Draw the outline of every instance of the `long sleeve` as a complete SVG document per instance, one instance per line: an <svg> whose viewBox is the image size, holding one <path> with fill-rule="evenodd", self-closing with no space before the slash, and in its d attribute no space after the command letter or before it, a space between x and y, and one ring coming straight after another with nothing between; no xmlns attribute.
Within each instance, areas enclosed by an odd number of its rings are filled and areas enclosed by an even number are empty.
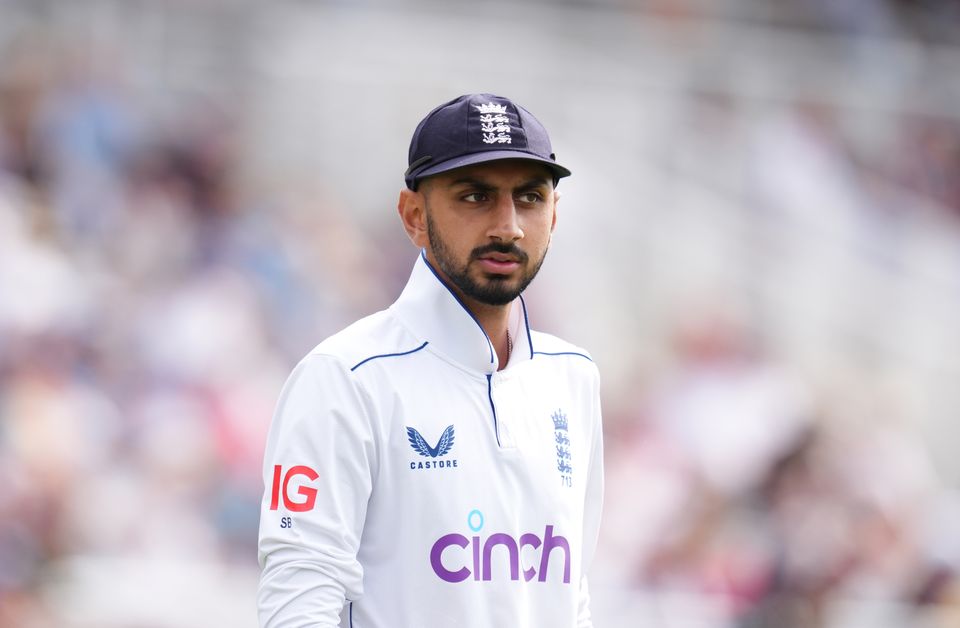
<svg viewBox="0 0 960 628"><path fill-rule="evenodd" d="M328 628L337 626L346 600L357 600L362 594L362 571L357 555L377 463L377 441L371 421L371 402L346 366L330 356L312 355L304 359L292 373L283 390L274 415L266 447L263 470L265 489L261 512L258 559L262 568L258 593L258 612L262 628Z"/></svg>
<svg viewBox="0 0 960 628"><path fill-rule="evenodd" d="M583 545L583 576L580 583L580 587L577 620L577 628L592 628L593 624L590 609L590 598L586 575L591 565L598 537L603 501L604 479L602 416L599 389L599 375L594 381L592 428L593 426L592 445L584 504Z"/></svg>
<svg viewBox="0 0 960 628"><path fill-rule="evenodd" d="M592 618L590 604L590 599L587 576L583 575L579 584L579 597L577 619L576 628L593 628Z"/></svg>

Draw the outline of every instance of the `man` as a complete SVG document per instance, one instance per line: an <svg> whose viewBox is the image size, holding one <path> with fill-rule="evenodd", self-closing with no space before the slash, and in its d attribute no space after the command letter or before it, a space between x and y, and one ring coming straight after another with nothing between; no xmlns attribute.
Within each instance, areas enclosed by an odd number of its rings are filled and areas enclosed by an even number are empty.
<svg viewBox="0 0 960 628"><path fill-rule="evenodd" d="M280 397L266 448L259 556L262 569L258 604L262 627L404 628L591 627L586 577L597 535L602 494L602 447L598 373L587 353L550 335L531 331L522 293L542 264L556 221L557 181L571 173L555 161L546 131L529 112L506 98L476 93L458 98L431 111L414 132L398 213L409 238L421 249L408 284L392 307L361 320L322 342L295 368Z"/></svg>

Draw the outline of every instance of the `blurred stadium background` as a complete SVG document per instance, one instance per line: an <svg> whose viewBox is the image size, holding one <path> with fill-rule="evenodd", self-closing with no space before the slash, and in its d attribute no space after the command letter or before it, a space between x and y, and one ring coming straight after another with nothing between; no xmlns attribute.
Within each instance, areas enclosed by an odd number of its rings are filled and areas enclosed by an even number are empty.
<svg viewBox="0 0 960 628"><path fill-rule="evenodd" d="M950 0L591 0L449 3L438 1L0 0L0 626L90 628L254 627L260 456L272 406L291 366L325 335L395 299L415 257L394 212L410 134L422 114L438 103L470 90L503 93L530 107L551 131L557 153L575 175L562 183L561 217L550 259L530 292L534 324L590 348L604 373L608 480L604 528L593 579L597 628L957 628L960 616L960 4Z"/></svg>

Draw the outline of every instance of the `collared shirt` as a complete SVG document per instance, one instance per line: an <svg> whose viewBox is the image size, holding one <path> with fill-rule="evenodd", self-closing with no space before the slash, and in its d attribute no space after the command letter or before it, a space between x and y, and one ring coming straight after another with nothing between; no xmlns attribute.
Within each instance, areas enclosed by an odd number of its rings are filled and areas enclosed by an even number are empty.
<svg viewBox="0 0 960 628"><path fill-rule="evenodd" d="M499 371L498 356L482 328L421 254L399 299L387 309L363 319L322 342L294 369L280 396L266 446L259 547L261 574L258 602L261 627L396 628L591 627L586 577L598 533L603 483L599 374L587 352L550 335L530 330L523 298L511 304L510 330L515 343L507 366Z"/></svg>

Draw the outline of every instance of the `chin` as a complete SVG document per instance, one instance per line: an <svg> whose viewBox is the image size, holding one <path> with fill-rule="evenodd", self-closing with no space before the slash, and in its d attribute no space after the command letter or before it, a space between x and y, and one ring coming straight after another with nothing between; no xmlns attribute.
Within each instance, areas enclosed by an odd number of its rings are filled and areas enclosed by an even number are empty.
<svg viewBox="0 0 960 628"><path fill-rule="evenodd" d="M480 284L486 289L498 291L506 293L513 292L519 284L520 280L499 275L489 275L484 277Z"/></svg>

